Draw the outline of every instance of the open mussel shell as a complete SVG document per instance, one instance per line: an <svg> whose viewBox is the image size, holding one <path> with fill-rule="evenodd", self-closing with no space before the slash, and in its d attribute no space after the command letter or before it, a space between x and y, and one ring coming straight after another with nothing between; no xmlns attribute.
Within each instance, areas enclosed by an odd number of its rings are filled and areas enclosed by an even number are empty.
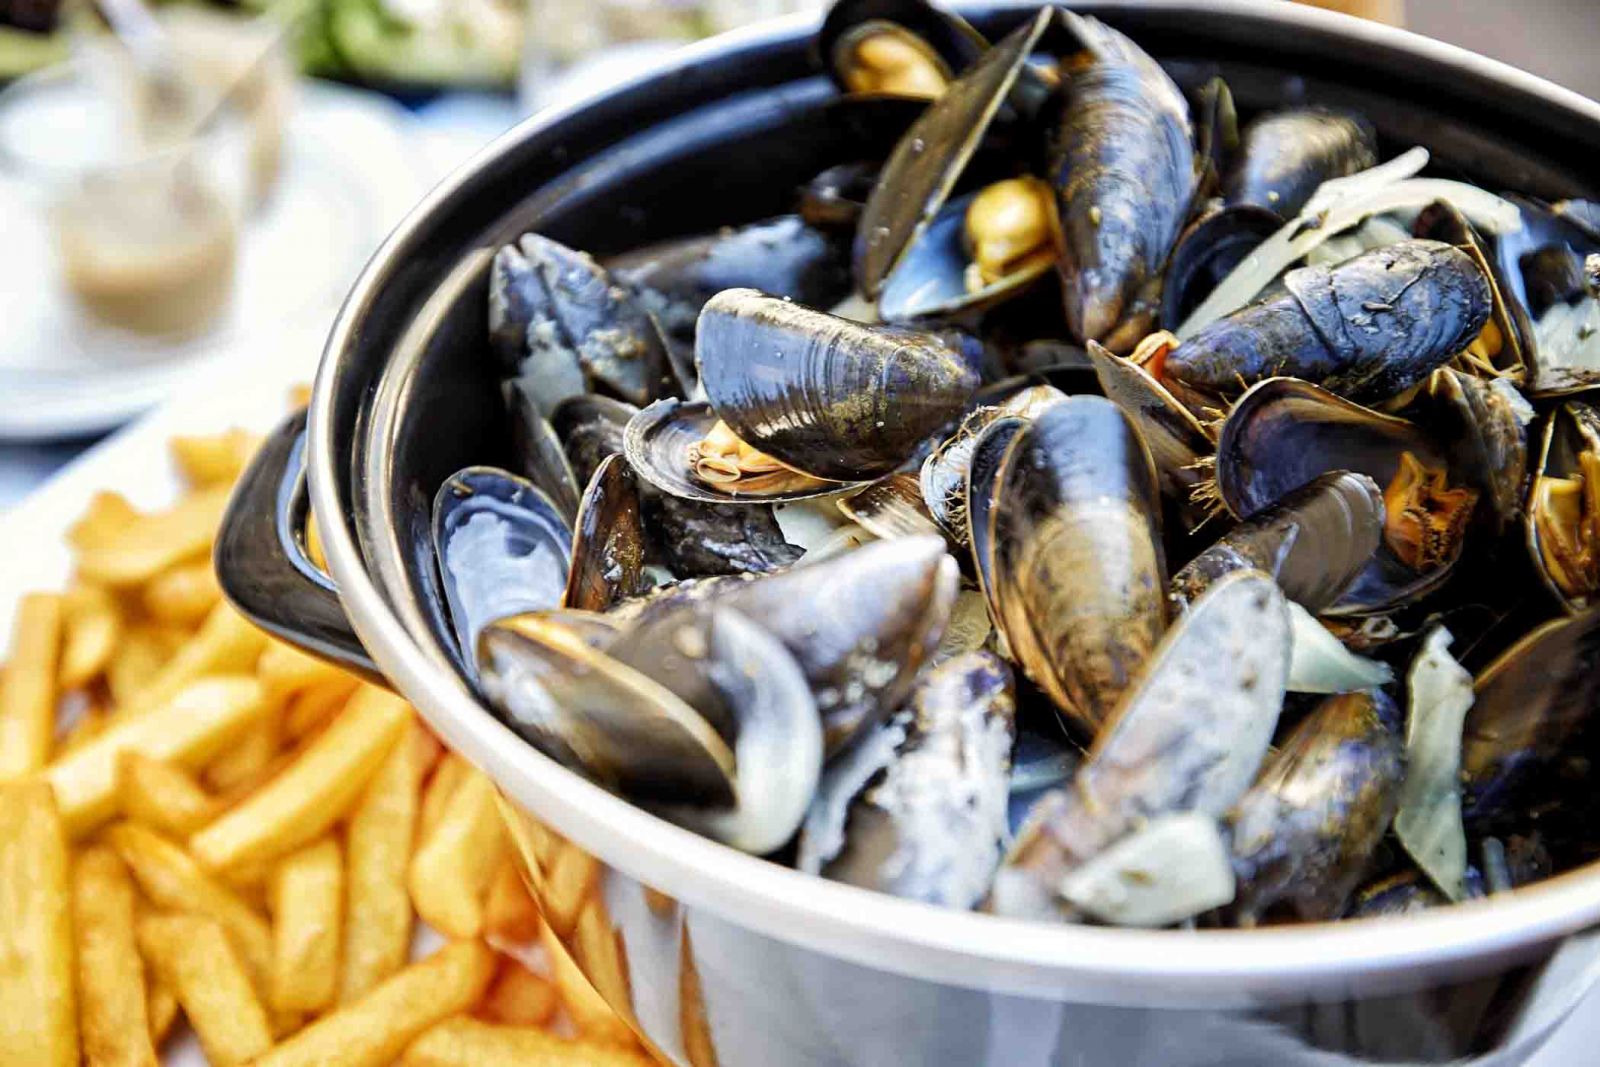
<svg viewBox="0 0 1600 1067"><path fill-rule="evenodd" d="M1485 506L1483 510L1497 533L1517 521L1522 512L1529 462L1528 427L1534 416L1533 409L1508 378L1484 378L1448 366L1433 374L1420 404L1414 405L1418 421L1428 426L1449 451L1451 467L1461 472L1463 479L1481 493Z"/></svg>
<svg viewBox="0 0 1600 1067"><path fill-rule="evenodd" d="M908 898L960 909L974 908L987 893L1007 835L1008 780L1014 736L1015 699L1010 668L991 652L971 651L922 673L905 706L829 766L804 825L796 867L802 871Z"/></svg>
<svg viewBox="0 0 1600 1067"><path fill-rule="evenodd" d="M1258 245L1283 226L1283 219L1270 210L1250 205L1234 205L1214 211L1191 224L1180 236L1168 260L1164 275L1158 324L1165 330L1175 330L1218 284Z"/></svg>
<svg viewBox="0 0 1600 1067"><path fill-rule="evenodd" d="M1466 717L1462 746L1463 813L1470 831L1491 833L1499 826L1525 818L1531 794L1549 790L1565 779L1568 789L1573 768L1586 773L1590 750L1578 740L1592 724L1595 707L1600 703L1600 609L1590 609L1581 614L1547 623L1524 635L1478 675L1474 682L1475 700Z"/></svg>
<svg viewBox="0 0 1600 1067"><path fill-rule="evenodd" d="M549 294L542 273L519 244L508 244L498 251L491 263L489 282L489 346L499 362L502 375L519 379L522 391L542 415L548 415L565 399L584 395L589 385L577 351L555 342Z"/></svg>
<svg viewBox="0 0 1600 1067"><path fill-rule="evenodd" d="M915 244L944 206L956 184L1024 70L1027 60L1056 16L1047 8L982 56L935 101L901 138L881 171L879 181L862 214L854 252L854 269L858 285L868 298L876 299L908 248Z"/></svg>
<svg viewBox="0 0 1600 1067"><path fill-rule="evenodd" d="M1178 603L1189 604L1224 575L1250 568L1272 574L1287 598L1315 614L1332 606L1367 565L1381 543L1384 520L1383 495L1377 484L1368 476L1347 471L1333 471L1317 477L1244 520L1177 572L1172 581L1172 597Z"/></svg>
<svg viewBox="0 0 1600 1067"><path fill-rule="evenodd" d="M1158 486L1149 451L1130 421L1115 404L1101 397L1075 396L1052 405L1023 428L1007 451L992 503L994 599L1000 609L999 625L1028 676L1055 700L1065 721L1092 736L1135 678L1166 626L1166 575L1159 523Z"/></svg>
<svg viewBox="0 0 1600 1067"><path fill-rule="evenodd" d="M1600 236L1582 222L1583 216L1523 196L1507 195L1519 212L1522 228L1496 236L1494 254L1514 305L1520 303L1532 318L1532 340L1525 344L1527 365L1526 392L1535 397L1566 395L1594 387L1600 380L1600 287L1590 281L1580 265L1600 251Z"/></svg>
<svg viewBox="0 0 1600 1067"><path fill-rule="evenodd" d="M918 477L921 495L931 515L958 545L969 545L966 515L968 477L978 438L986 427L997 420L1010 417L1032 419L1050 405L1065 398L1066 394L1053 386L1045 384L1029 384L1004 396L994 396L988 388L979 392L980 405L968 414L954 433L938 445L923 462Z"/></svg>
<svg viewBox="0 0 1600 1067"><path fill-rule="evenodd" d="M587 394L562 401L551 415L550 421L567 455L577 485L586 486L601 463L611 454L624 451L624 438L626 427L639 409L633 405L596 394Z"/></svg>
<svg viewBox="0 0 1600 1067"><path fill-rule="evenodd" d="M923 500L919 483L915 475L903 473L890 476L838 500L838 508L847 517L878 538L886 538L933 535L945 536L943 528L936 522Z"/></svg>
<svg viewBox="0 0 1600 1067"><path fill-rule="evenodd" d="M519 472L541 489L558 508L569 525L575 522L581 490L560 438L525 381L521 379L508 379L502 387L511 421L512 444Z"/></svg>
<svg viewBox="0 0 1600 1067"><path fill-rule="evenodd" d="M1460 210L1448 201L1440 200L1423 209L1413 223L1413 233L1418 237L1441 241L1454 245L1474 260L1488 281L1492 306L1489 321L1461 358L1462 363L1476 374L1490 378L1504 376L1519 384L1526 380L1534 342L1533 327L1527 311L1517 299L1508 297L1509 287L1501 266L1488 243Z"/></svg>
<svg viewBox="0 0 1600 1067"><path fill-rule="evenodd" d="M1254 925L1280 907L1304 921L1326 921L1340 916L1351 893L1368 874L1375 848L1387 830L1398 806L1405 764L1398 707L1380 690L1331 696L1303 720L1266 761L1260 776L1229 817L1237 890L1234 913L1241 925Z"/></svg>
<svg viewBox="0 0 1600 1067"><path fill-rule="evenodd" d="M712 410L742 441L794 471L832 481L860 481L887 474L905 462L922 442L960 417L978 387L979 375L965 353L931 333L860 324L751 290L729 290L712 299L701 314L696 347L701 384Z"/></svg>
<svg viewBox="0 0 1600 1067"><path fill-rule="evenodd" d="M1290 623L1285 601L1270 576L1245 571L1223 579L1176 621L1100 733L1072 783L1046 794L1033 807L997 875L990 908L1005 915L1051 919L1071 918L1071 911L1058 896L1063 877L1150 819L1182 810L1220 817L1237 803L1256 776L1278 722L1290 660Z"/></svg>
<svg viewBox="0 0 1600 1067"><path fill-rule="evenodd" d="M1322 182L1371 168L1377 161L1376 134L1371 124L1356 115L1319 108L1298 108L1267 113L1249 122L1242 132L1240 150L1223 178L1223 195L1228 205L1246 205L1274 212L1282 220L1294 219Z"/></svg>
<svg viewBox="0 0 1600 1067"><path fill-rule="evenodd" d="M840 88L849 93L888 93L930 99L938 97L956 75L961 73L989 47L986 39L960 16L924 0L838 0L831 7L816 38L817 58Z"/></svg>
<svg viewBox="0 0 1600 1067"><path fill-rule="evenodd" d="M1386 532L1422 539L1430 555L1417 557L1425 566L1416 570L1396 555L1389 536L1329 614L1373 615L1413 602L1442 584L1461 553L1476 492L1457 488L1465 483L1437 442L1412 422L1366 409L1305 381L1275 377L1253 387L1234 405L1219 434L1214 484L1220 499L1236 518L1247 518L1330 470L1346 470L1370 476L1387 493L1395 486L1408 454L1427 471L1443 473L1453 504L1435 509L1386 508Z"/></svg>
<svg viewBox="0 0 1600 1067"><path fill-rule="evenodd" d="M704 482L693 476L693 452L720 421L710 403L660 400L639 412L629 423L624 434L624 452L635 473L664 493L688 501L724 506L799 500L835 494L860 486L861 480L835 482L810 478L793 479L785 470L769 481L744 480L735 493Z"/></svg>
<svg viewBox="0 0 1600 1067"><path fill-rule="evenodd" d="M583 495L574 530L572 558L562 606L582 611L603 612L623 598L636 596L645 589L644 568L647 545L635 475L621 454L612 454L598 468Z"/></svg>
<svg viewBox="0 0 1600 1067"><path fill-rule="evenodd" d="M560 606L572 554L572 536L558 508L532 482L495 467L470 467L448 478L435 496L432 527L435 552L452 625L466 662L471 663L480 632L495 620Z"/></svg>
<svg viewBox="0 0 1600 1067"><path fill-rule="evenodd" d="M1205 516L1204 508L1193 501L1195 490L1204 480L1202 459L1210 456L1215 448L1211 430L1137 360L1116 355L1092 340L1087 351L1104 394L1126 414L1148 446L1164 493L1178 501L1191 527L1199 525ZM1138 347L1144 353L1152 341L1166 349L1177 342L1168 335L1154 335Z"/></svg>
<svg viewBox="0 0 1600 1067"><path fill-rule="evenodd" d="M511 726L548 756L635 800L728 807L736 802L734 751L706 718L661 683L592 646L581 632L555 619L531 614L503 619L485 628L477 648L479 672L485 694Z"/></svg>
<svg viewBox="0 0 1600 1067"><path fill-rule="evenodd" d="M1600 591L1600 411L1582 401L1568 401L1550 413L1544 426L1524 520L1524 533L1530 556L1545 585L1570 614L1586 610Z"/></svg>

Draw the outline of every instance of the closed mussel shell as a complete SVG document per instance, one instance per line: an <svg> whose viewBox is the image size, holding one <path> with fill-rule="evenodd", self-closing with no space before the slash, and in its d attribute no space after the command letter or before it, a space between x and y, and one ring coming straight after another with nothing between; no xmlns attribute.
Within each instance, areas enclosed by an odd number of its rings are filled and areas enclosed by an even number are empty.
<svg viewBox="0 0 1600 1067"><path fill-rule="evenodd" d="M636 479L623 456L614 453L598 467L582 498L573 535L572 559L563 600L564 607L601 613L620 600L643 592L643 571L647 546Z"/></svg>
<svg viewBox="0 0 1600 1067"><path fill-rule="evenodd" d="M1377 163L1376 134L1370 123L1354 115L1321 108L1298 108L1267 113L1251 121L1242 131L1240 148L1223 179L1223 194L1229 205L1246 205L1268 210L1285 220L1294 218L1322 182L1362 171Z"/></svg>

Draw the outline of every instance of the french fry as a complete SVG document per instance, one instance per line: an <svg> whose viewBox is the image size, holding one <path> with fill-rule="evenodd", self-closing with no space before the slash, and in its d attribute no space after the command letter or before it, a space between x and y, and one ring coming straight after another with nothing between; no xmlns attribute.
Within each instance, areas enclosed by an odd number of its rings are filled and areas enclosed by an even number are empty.
<svg viewBox="0 0 1600 1067"><path fill-rule="evenodd" d="M210 549L230 494L230 486L217 486L193 493L165 511L138 515L105 541L80 547L77 555L78 573L84 580L113 587L124 588L145 583L168 567L203 556Z"/></svg>
<svg viewBox="0 0 1600 1067"><path fill-rule="evenodd" d="M259 435L241 428L235 428L214 434L173 437L169 442L170 453L184 479L193 487L230 486L236 481L259 447L261 439Z"/></svg>
<svg viewBox="0 0 1600 1067"><path fill-rule="evenodd" d="M56 748L56 757L59 758L81 748L100 734L108 724L108 716L98 706L88 705L67 730L60 735Z"/></svg>
<svg viewBox="0 0 1600 1067"><path fill-rule="evenodd" d="M291 1037L258 1060L255 1067L322 1067L337 1064L341 1067L382 1067L394 1061L418 1035L443 1019L467 1010L479 1000L494 973L495 955L479 941L449 943L432 956L397 973L353 1003L338 1008Z"/></svg>
<svg viewBox="0 0 1600 1067"><path fill-rule="evenodd" d="M307 558L319 569L326 573L328 569L319 523L313 509L308 515L305 529L306 549Z"/></svg>
<svg viewBox="0 0 1600 1067"><path fill-rule="evenodd" d="M422 841L411 861L407 882L414 907L423 920L450 938L477 937L483 929L484 891L508 843L494 801L494 786L485 776L472 769L452 794L433 832Z"/></svg>
<svg viewBox="0 0 1600 1067"><path fill-rule="evenodd" d="M134 925L134 888L126 867L114 851L101 845L80 852L73 866L73 906L82 1047L85 1061L91 1067L133 1065L155 1067L157 1061L151 1040L144 969L136 943Z"/></svg>
<svg viewBox="0 0 1600 1067"><path fill-rule="evenodd" d="M418 842L426 841L437 825L451 796L472 768L461 757L448 752L438 764L429 779L421 803L418 830Z"/></svg>
<svg viewBox="0 0 1600 1067"><path fill-rule="evenodd" d="M168 836L181 839L203 826L219 813L221 805L201 788L192 775L173 764L155 759L136 751L124 751L118 756L119 792L122 812L127 818Z"/></svg>
<svg viewBox="0 0 1600 1067"><path fill-rule="evenodd" d="M238 950L244 965L258 987L265 989L272 967L274 947L272 930L266 920L238 894L208 874L180 847L137 823L119 823L105 830L105 838L133 873L145 895L157 908L207 917L219 923Z"/></svg>
<svg viewBox="0 0 1600 1067"><path fill-rule="evenodd" d="M544 883L540 898L545 921L563 938L571 937L576 928L581 911L593 891L599 876L599 863L580 848L561 841L544 873Z"/></svg>
<svg viewBox="0 0 1600 1067"><path fill-rule="evenodd" d="M417 736L428 734L424 727L413 721L409 736L393 747L352 813L347 828L347 903L339 1001L349 1004L404 966L412 939L413 911L406 883L418 812L418 789L428 752Z"/></svg>
<svg viewBox="0 0 1600 1067"><path fill-rule="evenodd" d="M80 1054L76 1015L69 859L66 836L50 789L39 781L0 783L0 1067L77 1067Z"/></svg>
<svg viewBox="0 0 1600 1067"><path fill-rule="evenodd" d="M175 993L210 1063L218 1067L247 1063L272 1048L273 1038L267 1015L227 935L216 921L200 915L148 915L138 922L138 942L145 957Z"/></svg>
<svg viewBox="0 0 1600 1067"><path fill-rule="evenodd" d="M550 967L552 979L559 990L562 1003L580 1033L592 1041L632 1048L636 1043L633 1031L612 1009L590 983L547 924L540 933Z"/></svg>
<svg viewBox="0 0 1600 1067"><path fill-rule="evenodd" d="M518 961L508 956L502 957L496 977L477 1012L485 1021L518 1026L542 1026L548 1023L558 1007L560 999L557 989L549 980L531 972Z"/></svg>
<svg viewBox="0 0 1600 1067"><path fill-rule="evenodd" d="M43 767L49 758L55 723L57 666L61 640L62 604L59 595L31 594L21 599L16 615L10 657L4 675L0 679L0 782L21 777Z"/></svg>
<svg viewBox="0 0 1600 1067"><path fill-rule="evenodd" d="M178 1005L176 996L169 987L151 972L147 976L147 1010L149 1021L149 1036L152 1045L159 1049L170 1033L178 1013Z"/></svg>
<svg viewBox="0 0 1600 1067"><path fill-rule="evenodd" d="M285 711L284 732L290 739L299 740L314 734L335 717L355 693L360 683L354 677L346 675L338 679L318 684L294 693Z"/></svg>
<svg viewBox="0 0 1600 1067"><path fill-rule="evenodd" d="M221 600L221 591L210 559L204 558L171 567L152 578L143 588L142 603L148 615L159 622L186 627L196 627Z"/></svg>
<svg viewBox="0 0 1600 1067"><path fill-rule="evenodd" d="M542 922L538 906L524 884L516 857L507 848L491 880L484 904L484 937L493 945L519 945L532 943L537 939Z"/></svg>
<svg viewBox="0 0 1600 1067"><path fill-rule="evenodd" d="M70 835L79 836L115 814L118 803L118 765L121 752L132 751L188 768L202 764L254 722L265 710L260 684L252 678L220 676L193 682L162 706L135 718L109 724L101 734L77 750L60 758L46 770Z"/></svg>
<svg viewBox="0 0 1600 1067"><path fill-rule="evenodd" d="M430 1029L409 1047L401 1061L402 1067L650 1067L655 1062L639 1053L612 1045L562 1038L533 1027L496 1025L469 1018L448 1019Z"/></svg>
<svg viewBox="0 0 1600 1067"><path fill-rule="evenodd" d="M266 639L265 635L247 622L226 603L219 603L206 618L199 631L162 665L159 671L124 704L118 707L117 717L123 719L133 717L166 702L191 682L206 675L248 673L253 670Z"/></svg>
<svg viewBox="0 0 1600 1067"><path fill-rule="evenodd" d="M121 637L105 669L105 675L113 706L119 708L128 706L154 679L171 657L163 628L140 622L124 626Z"/></svg>
<svg viewBox="0 0 1600 1067"><path fill-rule="evenodd" d="M139 513L125 497L113 491L100 491L94 495L84 513L68 530L66 539L71 546L80 551L113 543L138 517Z"/></svg>
<svg viewBox="0 0 1600 1067"><path fill-rule="evenodd" d="M267 710L237 741L208 764L203 773L204 782L214 792L225 795L240 795L263 781L279 756L282 745L284 706L269 695Z"/></svg>
<svg viewBox="0 0 1600 1067"><path fill-rule="evenodd" d="M349 810L402 733L411 716L402 699L373 686L364 686L337 720L280 773L244 801L189 838L190 849L201 862L216 871L276 858L322 835Z"/></svg>
<svg viewBox="0 0 1600 1067"><path fill-rule="evenodd" d="M329 837L286 856L278 865L271 883L271 908L274 924L274 953L270 987L272 1004L281 1011L317 1012L333 1003L337 990L344 886L343 858L337 841Z"/></svg>
<svg viewBox="0 0 1600 1067"><path fill-rule="evenodd" d="M76 689L86 685L105 671L115 651L122 629L120 612L116 603L104 590L94 586L79 586L63 596L63 638L58 671L58 685L63 690Z"/></svg>
<svg viewBox="0 0 1600 1067"><path fill-rule="evenodd" d="M575 959L594 990L610 1005L631 1005L633 1001L627 956L605 912L603 900L597 895L592 897L581 913L577 924L573 946Z"/></svg>
<svg viewBox="0 0 1600 1067"><path fill-rule="evenodd" d="M257 675L269 693L284 696L325 684L340 682L351 677L331 663L301 651L280 641L269 639L257 662Z"/></svg>

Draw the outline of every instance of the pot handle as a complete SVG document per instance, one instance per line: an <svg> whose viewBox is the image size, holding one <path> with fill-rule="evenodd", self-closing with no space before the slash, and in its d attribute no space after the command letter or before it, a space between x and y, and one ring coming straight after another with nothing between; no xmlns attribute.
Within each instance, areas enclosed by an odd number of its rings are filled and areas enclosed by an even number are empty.
<svg viewBox="0 0 1600 1067"><path fill-rule="evenodd" d="M288 643L382 685L387 684L350 625L332 579L312 561L307 552L306 529L310 513L304 466L307 415L304 410L288 418L265 440L237 484L224 515L213 552L214 565L222 591L237 610L258 627Z"/></svg>

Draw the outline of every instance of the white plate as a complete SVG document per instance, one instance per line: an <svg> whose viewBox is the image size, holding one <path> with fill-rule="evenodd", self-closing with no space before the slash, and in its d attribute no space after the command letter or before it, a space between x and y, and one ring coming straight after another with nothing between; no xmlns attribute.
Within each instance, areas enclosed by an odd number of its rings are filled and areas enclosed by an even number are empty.
<svg viewBox="0 0 1600 1067"><path fill-rule="evenodd" d="M412 147L408 113L386 98L328 84L304 83L286 132L283 174L267 205L245 225L233 297L221 320L203 334L181 343L162 343L90 324L76 309L52 272L48 232L39 218L22 211L0 211L0 319L0 441L80 435L107 430L161 401L205 366L236 359L241 349L270 354L259 342L279 332L286 322L328 319L370 254L425 190L425 169Z"/></svg>

